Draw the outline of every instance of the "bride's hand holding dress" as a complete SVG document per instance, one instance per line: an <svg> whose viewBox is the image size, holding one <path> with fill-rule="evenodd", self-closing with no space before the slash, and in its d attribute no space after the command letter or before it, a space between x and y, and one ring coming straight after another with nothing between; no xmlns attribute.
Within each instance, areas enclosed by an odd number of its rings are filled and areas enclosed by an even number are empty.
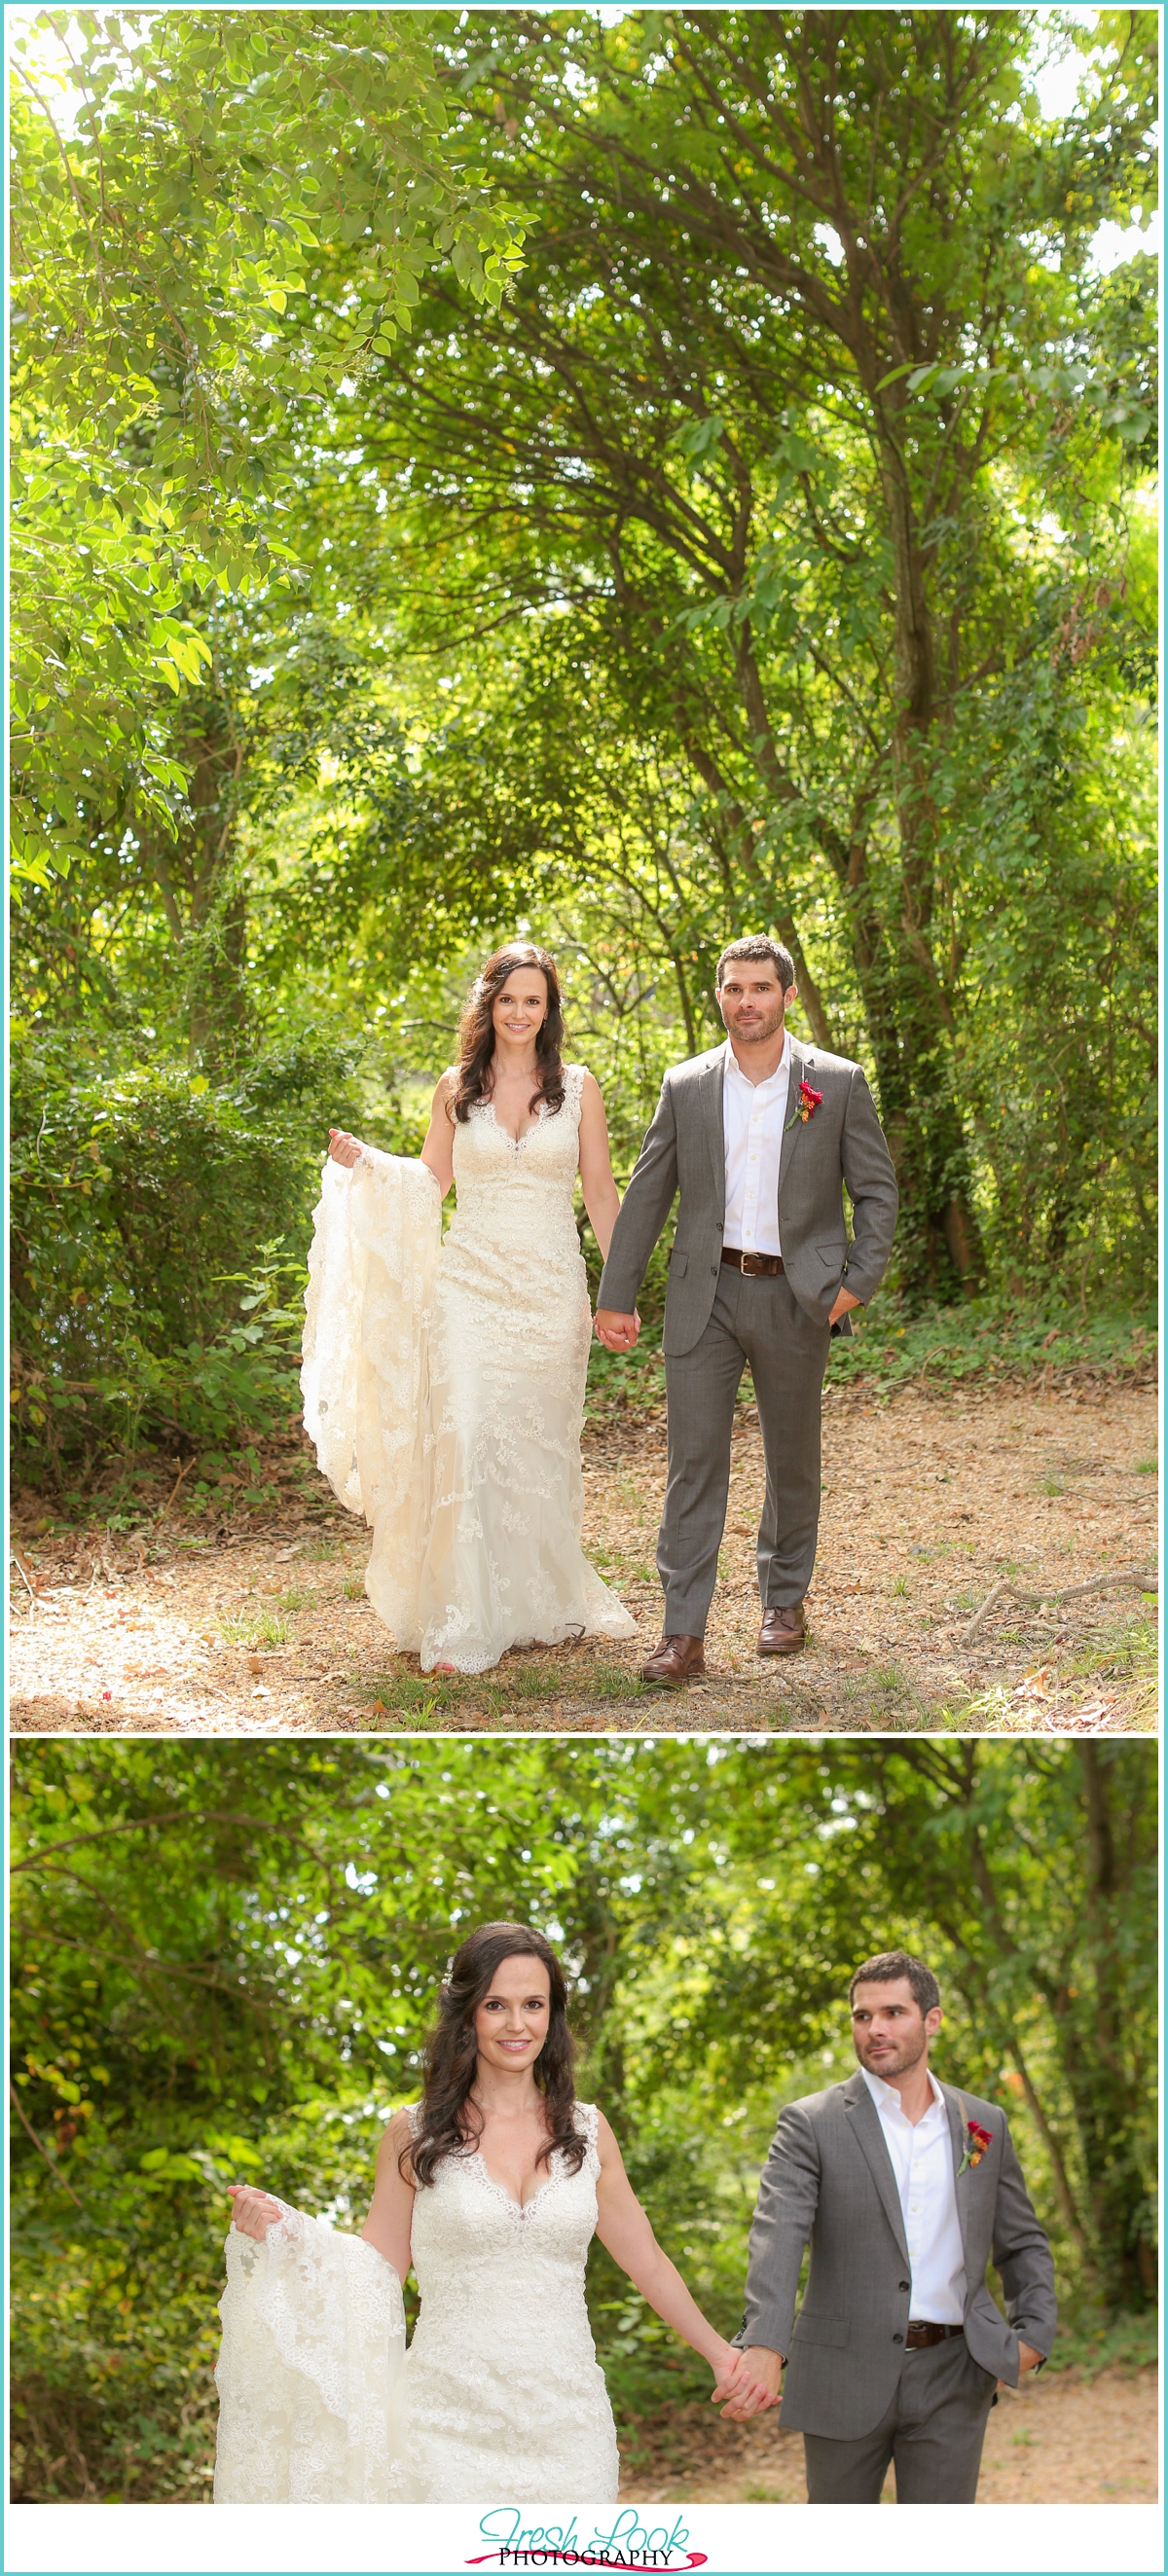
<svg viewBox="0 0 1168 2576"><path fill-rule="evenodd" d="M230 2185L227 2189L232 2205L231 2224L237 2231L261 2243L265 2241L270 2228L280 2223L285 2214L281 2204L263 2191L251 2186Z"/></svg>
<svg viewBox="0 0 1168 2576"><path fill-rule="evenodd" d="M225 2246L227 2280L220 2306L223 2334L215 2375L219 2397L214 2493L215 2503L381 2503L409 2498L405 2386L405 2318L400 2276L372 2247L251 2186L232 2187L232 2224Z"/></svg>

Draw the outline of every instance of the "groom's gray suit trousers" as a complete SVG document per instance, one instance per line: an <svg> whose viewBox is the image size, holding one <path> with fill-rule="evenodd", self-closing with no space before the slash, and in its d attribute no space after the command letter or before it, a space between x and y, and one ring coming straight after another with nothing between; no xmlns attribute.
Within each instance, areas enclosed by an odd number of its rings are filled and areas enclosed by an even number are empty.
<svg viewBox="0 0 1168 2576"><path fill-rule="evenodd" d="M710 1319L696 1344L681 1355L667 1353L668 1481L656 1562L665 1591L665 1633L703 1636L717 1576L718 1554L725 1521L736 1392L747 1365L751 1370L765 1453L766 1490L757 1548L758 1584L762 1609L791 1607L805 1598L814 1566L819 1513L821 1393L831 1342L829 1326L812 1319L794 1296L785 1277L745 1276L728 1265L722 1267Z"/></svg>
<svg viewBox="0 0 1168 2576"><path fill-rule="evenodd" d="M975 2361L963 2336L907 2353L896 2392L883 2418L867 2435L852 2439L834 2439L804 2432L809 2503L878 2503L889 2464L894 2461L898 2503L976 2503L982 2449L995 2387L995 2378Z"/></svg>

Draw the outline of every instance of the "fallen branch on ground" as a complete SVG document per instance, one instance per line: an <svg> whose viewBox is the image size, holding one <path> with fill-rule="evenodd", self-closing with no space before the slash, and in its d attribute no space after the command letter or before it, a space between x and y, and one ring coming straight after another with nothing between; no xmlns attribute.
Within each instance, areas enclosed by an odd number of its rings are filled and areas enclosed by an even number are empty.
<svg viewBox="0 0 1168 2576"><path fill-rule="evenodd" d="M179 1473L168 1497L157 1517L156 1527L160 1527L174 1501L183 1480L194 1462L194 1455L180 1467Z"/></svg>
<svg viewBox="0 0 1168 2576"><path fill-rule="evenodd" d="M1154 1590L1158 1579L1151 1569L1131 1569L1118 1573L1095 1578L1060 1590L1025 1591L1005 1577L997 1581L961 1635L960 1643L964 1647L971 1643L991 1610L1007 1595L1025 1606L1068 1601L1118 1586Z"/></svg>

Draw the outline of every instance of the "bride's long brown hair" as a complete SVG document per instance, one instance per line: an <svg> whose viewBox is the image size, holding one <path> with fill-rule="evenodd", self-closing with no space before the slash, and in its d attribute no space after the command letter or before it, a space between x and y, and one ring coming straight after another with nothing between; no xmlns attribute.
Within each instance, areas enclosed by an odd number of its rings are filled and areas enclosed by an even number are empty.
<svg viewBox="0 0 1168 2576"><path fill-rule="evenodd" d="M416 2134L399 2159L400 2169L422 2187L432 2184L443 2158L473 2153L483 2130L483 2117L470 2098L478 2060L474 2017L504 1958L530 1956L545 1965L551 1986L547 2036L532 2071L542 2097L548 2132L535 2164L548 2164L553 2153L562 2151L572 2174L580 2170L587 2144L574 2125L575 2093L573 2078L575 2045L568 2027L566 1979L560 1961L542 1934L512 1922L493 1922L478 1928L460 1946L439 1996L439 2017L427 2043L421 2115Z"/></svg>
<svg viewBox="0 0 1168 2576"><path fill-rule="evenodd" d="M527 967L541 972L546 982L548 1009L536 1036L537 1082L528 1106L533 1115L543 1103L551 1115L563 1108L564 1076L560 1053L564 1032L561 994L556 967L550 955L534 944L514 941L488 958L468 996L460 1018L457 1079L451 1105L454 1118L465 1124L474 1105L491 1098L495 1036L492 1014L494 1003L514 969Z"/></svg>

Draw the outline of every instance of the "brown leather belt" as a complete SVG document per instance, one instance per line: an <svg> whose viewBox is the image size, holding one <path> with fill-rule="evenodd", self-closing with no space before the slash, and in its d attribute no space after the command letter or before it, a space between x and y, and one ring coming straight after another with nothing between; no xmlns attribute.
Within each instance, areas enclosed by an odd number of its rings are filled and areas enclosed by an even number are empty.
<svg viewBox="0 0 1168 2576"><path fill-rule="evenodd" d="M918 2349L932 2346L945 2340L963 2334L964 2328L960 2325L952 2325L929 2321L911 2321L907 2330L906 2345L907 2349Z"/></svg>
<svg viewBox="0 0 1168 2576"><path fill-rule="evenodd" d="M783 1275L784 1265L782 1258L759 1253L749 1253L723 1246L721 1257L722 1264L731 1266L745 1275L770 1277Z"/></svg>

